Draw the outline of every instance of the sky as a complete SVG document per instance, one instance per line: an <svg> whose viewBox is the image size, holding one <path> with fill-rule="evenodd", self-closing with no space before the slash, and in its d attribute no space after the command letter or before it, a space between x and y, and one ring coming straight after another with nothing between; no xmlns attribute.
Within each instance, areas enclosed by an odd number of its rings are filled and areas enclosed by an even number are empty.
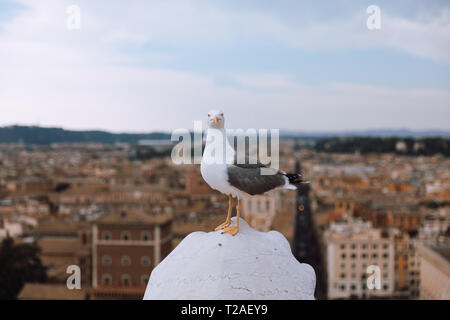
<svg viewBox="0 0 450 320"><path fill-rule="evenodd" d="M285 0L276 1L152 0L117 1L113 0L0 0L0 126L16 124L64 127L68 129L99 129L118 132L170 131L177 128L193 129L194 120L205 120L209 109L224 110L227 128L249 128L288 129L314 132L392 128L407 128L415 130L450 129L450 1L405 0L387 1L307 1ZM367 7L376 4L380 10L380 29L369 30ZM80 29L69 28L73 14L66 11L71 4L80 8Z"/></svg>

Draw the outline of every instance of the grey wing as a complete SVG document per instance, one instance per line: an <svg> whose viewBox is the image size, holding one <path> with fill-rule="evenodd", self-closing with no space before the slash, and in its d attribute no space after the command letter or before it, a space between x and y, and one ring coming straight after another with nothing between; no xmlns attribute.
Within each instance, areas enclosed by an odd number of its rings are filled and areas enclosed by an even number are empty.
<svg viewBox="0 0 450 320"><path fill-rule="evenodd" d="M262 194L277 187L284 185L286 182L286 178L284 174L280 171L273 175L261 175L261 167L255 167L258 165L253 165L253 167L246 167L233 165L229 165L227 168L228 178L228 182L234 187L251 195Z"/></svg>
<svg viewBox="0 0 450 320"><path fill-rule="evenodd" d="M242 162L242 160L244 160L243 163L238 163L237 154L237 152L236 151L234 158L234 165L241 168L254 169L267 167L263 164L257 160L253 158L251 158L246 154L244 159L238 159L241 160L238 162Z"/></svg>

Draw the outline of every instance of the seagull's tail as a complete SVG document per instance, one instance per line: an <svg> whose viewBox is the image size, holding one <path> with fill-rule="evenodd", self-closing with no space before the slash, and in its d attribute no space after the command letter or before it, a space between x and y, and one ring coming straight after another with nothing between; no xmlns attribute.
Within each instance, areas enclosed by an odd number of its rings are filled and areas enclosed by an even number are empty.
<svg viewBox="0 0 450 320"><path fill-rule="evenodd" d="M287 178L288 182L285 186L285 188L290 189L297 189L298 186L309 183L309 182L303 180L300 174L295 173L293 174L286 173L285 175Z"/></svg>
<svg viewBox="0 0 450 320"><path fill-rule="evenodd" d="M286 176L288 178L289 182L289 184L296 185L294 186L301 184L303 181L300 174L291 174L287 173Z"/></svg>

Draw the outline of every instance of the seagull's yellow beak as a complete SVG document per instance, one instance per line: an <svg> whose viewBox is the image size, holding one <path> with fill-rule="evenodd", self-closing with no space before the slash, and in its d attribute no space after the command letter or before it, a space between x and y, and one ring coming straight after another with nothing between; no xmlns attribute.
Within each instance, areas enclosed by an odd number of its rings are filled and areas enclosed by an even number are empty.
<svg viewBox="0 0 450 320"><path fill-rule="evenodd" d="M216 116L215 115L213 119L212 117L212 121L215 123L218 123L219 122L219 118Z"/></svg>

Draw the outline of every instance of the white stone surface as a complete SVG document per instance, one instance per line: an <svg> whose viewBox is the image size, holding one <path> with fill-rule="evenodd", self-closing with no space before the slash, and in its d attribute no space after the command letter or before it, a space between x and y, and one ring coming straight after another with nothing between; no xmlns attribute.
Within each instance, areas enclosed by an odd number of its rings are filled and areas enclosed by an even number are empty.
<svg viewBox="0 0 450 320"><path fill-rule="evenodd" d="M189 235L153 270L143 300L164 299L229 299L233 300L268 299L314 299L314 291L316 279L314 270L310 265L300 263L294 258L287 240L281 233L274 231L265 233L254 230L242 219L240 219L240 232L234 236L223 234L219 231L206 233L202 232L194 232ZM233 224L237 221L233 218Z"/></svg>

